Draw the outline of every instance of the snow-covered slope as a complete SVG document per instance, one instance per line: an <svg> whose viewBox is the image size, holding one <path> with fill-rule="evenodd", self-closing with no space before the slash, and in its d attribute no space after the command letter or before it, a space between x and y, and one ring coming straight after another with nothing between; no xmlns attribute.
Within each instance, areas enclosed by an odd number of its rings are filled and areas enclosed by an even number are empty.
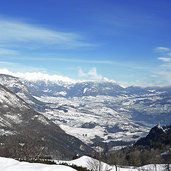
<svg viewBox="0 0 171 171"><path fill-rule="evenodd" d="M62 82L58 83L50 81L36 81L32 82L25 80L23 80L24 84L26 84L31 93L35 95L36 96L44 96L63 97L76 97L89 96L106 95L115 96L119 94L120 94L120 92L124 91L124 88L117 84L113 82L104 81L102 82L96 82L90 81L86 82L68 83Z"/></svg>
<svg viewBox="0 0 171 171"><path fill-rule="evenodd" d="M58 126L51 122L47 118L33 110L27 103L18 96L4 87L4 86L0 85L0 148L1 156L8 156L17 158L24 157L22 158L42 156L49 156L59 158L65 158L69 156L71 159L76 153L80 153L84 154L92 150L79 140L76 138L67 134Z"/></svg>
<svg viewBox="0 0 171 171"><path fill-rule="evenodd" d="M48 104L46 111L44 115L58 125L69 134L73 135L88 144L90 144L95 147L100 146L105 149L104 145L108 144L110 148L118 146L124 146L129 144L136 140L147 132L148 132L149 127L145 126L133 121L129 112L125 109L117 108L111 108L107 101L115 102L119 99L113 97L103 96L98 96L94 97L76 97L68 99L64 98L43 97L39 99L47 103L51 102L51 104Z"/></svg>
<svg viewBox="0 0 171 171"><path fill-rule="evenodd" d="M29 104L37 110L40 111L44 110L44 104L33 97L25 84L23 84L21 80L19 78L8 75L0 74L0 84L4 86L10 90L14 93L16 94Z"/></svg>
<svg viewBox="0 0 171 171"><path fill-rule="evenodd" d="M29 107L24 101L14 94L1 85L0 86L0 135L11 135L16 134L15 127L15 125L21 124L25 119L23 118L27 118L26 114L24 113L27 111L29 111ZM23 115L20 114L22 113ZM31 115L30 116L31 118Z"/></svg>
<svg viewBox="0 0 171 171"><path fill-rule="evenodd" d="M37 170L42 171L76 171L76 170L68 166L56 165L48 165L36 163L19 162L19 161L13 159L0 157L0 171L39 171Z"/></svg>
<svg viewBox="0 0 171 171"><path fill-rule="evenodd" d="M98 171L96 170L105 171L137 171L157 171L165 171L166 167L166 165L162 164L151 164L140 167L129 166L125 166L109 165L103 162L87 156L83 156L79 158L71 161L57 161L56 160L57 164L61 162L64 163L68 163L66 164L80 166L84 168L86 168L93 171ZM171 166L170 167L171 169Z"/></svg>
<svg viewBox="0 0 171 171"><path fill-rule="evenodd" d="M154 165L152 164L137 168L135 167L130 167L114 166L110 166L105 163L100 162L96 160L86 156L84 156L80 158L72 161L59 161L62 163L66 163L70 165L75 164L73 165L80 166L81 166L85 168L90 169L93 171L98 171L96 170L105 171L118 171L116 170L123 171L138 171L142 170L149 171L164 171L165 169L165 165ZM76 170L68 166L64 166L59 164L55 165L50 165L35 163L20 162L16 160L13 159L0 157L0 170L3 171L38 171L36 170L43 171L76 171Z"/></svg>

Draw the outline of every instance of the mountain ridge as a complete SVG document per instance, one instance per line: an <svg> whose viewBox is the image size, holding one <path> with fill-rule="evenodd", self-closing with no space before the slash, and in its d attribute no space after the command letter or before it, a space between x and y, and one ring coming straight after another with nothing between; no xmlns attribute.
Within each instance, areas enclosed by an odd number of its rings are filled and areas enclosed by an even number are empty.
<svg viewBox="0 0 171 171"><path fill-rule="evenodd" d="M16 158L23 157L21 158L34 157L38 157L39 155L44 156L48 155L54 158L71 158L77 153L83 154L91 152L91 148L86 145L82 142L76 138L72 136L67 134L58 126L52 122L42 115L33 110L27 103L15 94L4 87L5 86L0 85L0 147L1 155L8 157L12 157Z"/></svg>

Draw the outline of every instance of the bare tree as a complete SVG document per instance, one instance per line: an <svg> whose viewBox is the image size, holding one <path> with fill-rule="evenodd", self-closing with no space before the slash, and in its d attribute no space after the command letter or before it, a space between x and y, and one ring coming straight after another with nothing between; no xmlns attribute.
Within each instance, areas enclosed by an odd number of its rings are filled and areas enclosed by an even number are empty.
<svg viewBox="0 0 171 171"><path fill-rule="evenodd" d="M90 159L87 163L88 167L91 171L111 171L112 170L111 166L110 166L103 162L99 160L93 159L94 158Z"/></svg>
<svg viewBox="0 0 171 171"><path fill-rule="evenodd" d="M165 164L164 169L165 167L165 171L171 171L171 167L170 164Z"/></svg>

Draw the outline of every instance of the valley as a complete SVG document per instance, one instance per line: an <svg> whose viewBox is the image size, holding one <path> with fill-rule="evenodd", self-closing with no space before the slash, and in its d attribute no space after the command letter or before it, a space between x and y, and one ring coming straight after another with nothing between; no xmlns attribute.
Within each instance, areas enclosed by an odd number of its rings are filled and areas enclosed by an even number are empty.
<svg viewBox="0 0 171 171"><path fill-rule="evenodd" d="M171 99L170 97L171 91L169 87L162 88L158 87L151 87L147 88L137 87L130 87L124 88L113 82L86 82L70 83L46 81L29 81L7 75L1 75L0 79L2 84L25 101L35 110L54 124L58 126L68 134L77 138L92 148L98 151L104 150L111 151L119 149L134 143L140 138L146 136L149 130L155 125L159 123L163 125L167 125L171 124Z"/></svg>

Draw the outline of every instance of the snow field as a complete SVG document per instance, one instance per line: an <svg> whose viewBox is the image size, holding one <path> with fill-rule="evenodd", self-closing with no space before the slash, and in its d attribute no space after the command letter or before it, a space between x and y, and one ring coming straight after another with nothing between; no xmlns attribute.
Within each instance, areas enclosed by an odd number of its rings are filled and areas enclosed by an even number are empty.
<svg viewBox="0 0 171 171"><path fill-rule="evenodd" d="M100 167L100 170L103 171L116 171L116 166L111 166L103 162L101 162L97 160L86 156L83 156L79 158L71 161L60 161L56 160L57 165L51 165L36 163L20 162L16 160L8 158L0 157L0 171L76 171L76 170L68 166L65 166L59 164L61 163L65 163L69 165L74 165L83 167L88 169L92 169L93 171L97 171L97 167ZM162 165L156 164L158 165L151 164L149 165L148 165L140 167L127 167L117 166L117 170L122 171L157 171L164 171L165 169L165 165L160 164Z"/></svg>

